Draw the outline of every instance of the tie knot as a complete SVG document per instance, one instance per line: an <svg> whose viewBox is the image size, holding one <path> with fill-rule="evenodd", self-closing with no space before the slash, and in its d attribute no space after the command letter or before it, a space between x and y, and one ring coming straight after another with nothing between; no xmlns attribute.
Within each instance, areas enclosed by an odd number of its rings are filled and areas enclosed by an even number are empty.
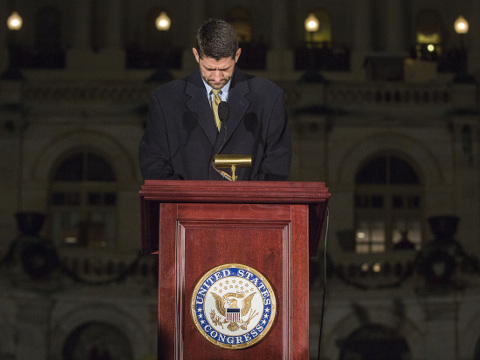
<svg viewBox="0 0 480 360"><path fill-rule="evenodd" d="M218 96L221 91L221 89L213 89L211 90L214 95L217 96Z"/></svg>

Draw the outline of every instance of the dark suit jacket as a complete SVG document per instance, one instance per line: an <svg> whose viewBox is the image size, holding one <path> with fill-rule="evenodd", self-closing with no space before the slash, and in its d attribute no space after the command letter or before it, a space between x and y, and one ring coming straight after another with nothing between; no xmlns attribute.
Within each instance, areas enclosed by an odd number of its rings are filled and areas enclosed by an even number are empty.
<svg viewBox="0 0 480 360"><path fill-rule="evenodd" d="M262 78L248 75L236 68L232 78L228 96L229 118L218 133L199 69L183 79L174 80L160 87L153 92L150 100L148 122L139 147L140 168L144 179L222 180L223 179L211 166L212 160L219 150L221 154L251 154L253 165L249 168L237 168L238 180L287 180L289 174L291 155L290 133L288 128L283 91L275 84Z"/></svg>

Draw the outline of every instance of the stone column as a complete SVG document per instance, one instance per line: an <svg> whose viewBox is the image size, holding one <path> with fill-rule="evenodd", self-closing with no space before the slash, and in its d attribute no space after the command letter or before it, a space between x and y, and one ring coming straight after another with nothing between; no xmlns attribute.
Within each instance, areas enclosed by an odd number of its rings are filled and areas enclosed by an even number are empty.
<svg viewBox="0 0 480 360"><path fill-rule="evenodd" d="M186 1L184 6L188 7L189 21L188 31L185 34L185 48L182 55L182 59L183 69L188 72L196 68L197 64L192 52L192 49L197 32L198 28L206 21L205 0L190 1L192 2Z"/></svg>
<svg viewBox="0 0 480 360"><path fill-rule="evenodd" d="M93 55L93 51L91 45L91 9L89 0L73 0L71 4L72 16L72 22L70 26L72 27L72 33L71 48L66 55L66 68L77 70L80 68L87 68Z"/></svg>
<svg viewBox="0 0 480 360"><path fill-rule="evenodd" d="M426 318L426 331L427 333L425 346L426 360L443 359L456 359L458 343L457 325L458 309L458 305L453 296L432 296L424 299L424 307Z"/></svg>
<svg viewBox="0 0 480 360"><path fill-rule="evenodd" d="M371 32L371 25L370 0L354 0L353 13L354 19L353 46L351 60L351 68L353 74L364 75L364 70L363 66L366 57L372 49Z"/></svg>
<svg viewBox="0 0 480 360"><path fill-rule="evenodd" d="M105 8L106 10L106 23L104 27L105 35L105 48L101 49L100 54L102 61L110 70L122 70L126 68L126 53L122 41L124 31L122 18L123 10L123 1L117 0L106 0Z"/></svg>
<svg viewBox="0 0 480 360"><path fill-rule="evenodd" d="M465 44L467 48L468 53L467 66L467 72L471 75L477 76L480 72L480 35L479 33L480 25L477 20L480 18L480 1L473 1L471 5L472 9L471 14L465 14L464 16L468 16L467 21L469 21L470 29L466 36L466 40Z"/></svg>
<svg viewBox="0 0 480 360"><path fill-rule="evenodd" d="M51 316L51 310L52 304L47 298L43 297L37 293L30 293L26 292L15 294L17 310L16 319L16 325L18 337L17 340L17 348L16 359L50 359L48 346L50 341L49 336L50 331L49 326L49 319Z"/></svg>
<svg viewBox="0 0 480 360"><path fill-rule="evenodd" d="M123 10L123 2L119 0L107 0L107 4L106 8L107 14L106 18L107 22L105 30L106 34L106 48L121 49L123 46L122 42L123 28L122 14Z"/></svg>
<svg viewBox="0 0 480 360"><path fill-rule="evenodd" d="M404 18L403 5L403 1L393 0L388 0L386 6L387 4L387 27L386 31L387 33L386 46L387 52L399 55L403 55L407 53L405 46L405 38L403 22Z"/></svg>
<svg viewBox="0 0 480 360"><path fill-rule="evenodd" d="M478 200L480 196L480 160L478 156L479 152L479 132L478 115L462 114L458 114L451 117L454 145L454 159L452 163L454 164L455 203L452 212L460 218L456 238L462 245L467 254L478 254L480 247L479 241L465 241L472 238L472 234L477 234L480 230L480 225L478 221L480 214L480 208L478 205ZM475 85L471 85L468 93L466 88L461 93L460 84L454 87L457 97L469 99L471 104L475 103L476 89ZM470 109L464 105L463 109Z"/></svg>
<svg viewBox="0 0 480 360"><path fill-rule="evenodd" d="M7 31L9 31L5 24L0 24L2 31L0 31L0 74L8 68L9 63L9 57L7 43ZM0 19L5 19L9 16L8 11L7 1L0 1Z"/></svg>
<svg viewBox="0 0 480 360"><path fill-rule="evenodd" d="M72 70L84 79L86 73L91 74L102 72L102 76L106 76L110 73L116 76L119 70L125 70L125 54L121 46L121 36L122 12L123 2L118 0L104 0L96 2L92 2L89 0L73 0L72 9L72 15L73 19L72 24L73 29L72 48L67 52L66 61L67 70ZM99 6L101 10L107 13L105 17L107 23L103 27L98 24L94 24L104 31L105 47L97 53L93 51L91 42L92 30L92 6Z"/></svg>
<svg viewBox="0 0 480 360"><path fill-rule="evenodd" d="M73 12L72 31L73 35L72 42L72 49L77 50L91 50L91 45L90 41L91 37L91 9L89 0L73 0Z"/></svg>
<svg viewBox="0 0 480 360"><path fill-rule="evenodd" d="M272 2L270 27L271 31L271 46L267 54L267 70L273 73L277 79L281 79L286 74L293 71L294 67L294 52L287 46L288 32L288 4L287 0L279 0Z"/></svg>

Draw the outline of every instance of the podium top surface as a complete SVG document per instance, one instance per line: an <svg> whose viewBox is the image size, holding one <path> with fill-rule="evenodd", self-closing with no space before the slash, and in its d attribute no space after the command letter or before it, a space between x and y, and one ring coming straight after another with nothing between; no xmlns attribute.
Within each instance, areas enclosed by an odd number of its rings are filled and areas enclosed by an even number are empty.
<svg viewBox="0 0 480 360"><path fill-rule="evenodd" d="M269 204L306 205L309 209L310 254L314 254L316 251L326 209L330 195L323 182L244 181L231 182L227 181L165 180L146 180L140 191L142 218L142 253L151 254L158 250L159 232L159 203L171 203L248 204Z"/></svg>
<svg viewBox="0 0 480 360"><path fill-rule="evenodd" d="M234 182L226 181L188 180L146 180L140 191L141 198L145 201L172 202L178 203L183 202L234 203L279 203L302 204L311 204L322 203L328 200L330 196L328 190L323 182L297 182L275 181L238 181Z"/></svg>
<svg viewBox="0 0 480 360"><path fill-rule="evenodd" d="M324 202L330 198L328 190L323 182L299 182L277 181L222 181L200 180L146 180L140 191L140 195L143 200L165 202L198 202L221 203L241 203L264 204L280 203L301 204L314 204Z"/></svg>

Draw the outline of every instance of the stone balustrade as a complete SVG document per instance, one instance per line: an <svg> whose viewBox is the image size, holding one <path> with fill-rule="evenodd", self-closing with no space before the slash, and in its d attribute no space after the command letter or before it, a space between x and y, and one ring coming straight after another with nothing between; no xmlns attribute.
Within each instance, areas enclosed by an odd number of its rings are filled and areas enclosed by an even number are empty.
<svg viewBox="0 0 480 360"><path fill-rule="evenodd" d="M156 255L147 256L127 254L123 255L122 254L87 250L81 251L59 250L61 273L77 282L95 285L99 285L113 283L120 283L134 284L143 286L150 285L154 286L156 282L158 268Z"/></svg>

